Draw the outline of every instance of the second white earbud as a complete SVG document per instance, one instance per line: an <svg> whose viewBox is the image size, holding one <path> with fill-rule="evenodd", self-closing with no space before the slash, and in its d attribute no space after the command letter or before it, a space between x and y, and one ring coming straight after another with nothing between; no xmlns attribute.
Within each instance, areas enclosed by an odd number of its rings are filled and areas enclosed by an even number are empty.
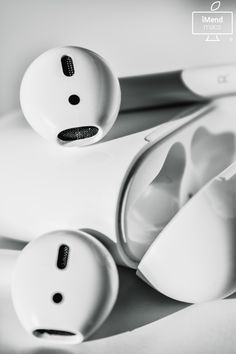
<svg viewBox="0 0 236 354"><path fill-rule="evenodd" d="M12 278L12 294L14 306L21 323L28 333L41 338L56 342L69 343L77 343L81 342L95 331L107 317L115 303L118 291L118 274L113 258L104 246L97 240L85 232L79 231L60 230L45 234L33 240L23 249L16 262Z"/></svg>

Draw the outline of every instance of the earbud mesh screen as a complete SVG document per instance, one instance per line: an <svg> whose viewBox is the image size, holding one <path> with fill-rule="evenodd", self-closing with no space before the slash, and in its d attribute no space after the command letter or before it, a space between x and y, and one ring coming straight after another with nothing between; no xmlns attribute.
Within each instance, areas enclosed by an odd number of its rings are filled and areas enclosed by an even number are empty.
<svg viewBox="0 0 236 354"><path fill-rule="evenodd" d="M59 330L45 329L36 329L38 330L34 330L33 333L36 337L39 337L45 334L51 335L66 336L73 336L76 334L71 332Z"/></svg>
<svg viewBox="0 0 236 354"><path fill-rule="evenodd" d="M71 57L70 56L64 55L61 59L61 63L63 72L65 76L69 76L69 77L74 75L75 72L73 62Z"/></svg>
<svg viewBox="0 0 236 354"><path fill-rule="evenodd" d="M98 128L94 126L83 126L85 127L80 127L67 129L62 131L58 134L58 139L62 140L63 141L71 141L89 138L95 136L98 132Z"/></svg>

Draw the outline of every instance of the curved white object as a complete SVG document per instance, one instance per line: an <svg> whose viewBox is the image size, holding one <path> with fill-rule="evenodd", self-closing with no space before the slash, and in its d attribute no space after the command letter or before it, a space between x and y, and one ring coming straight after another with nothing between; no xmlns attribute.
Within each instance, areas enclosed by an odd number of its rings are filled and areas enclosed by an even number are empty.
<svg viewBox="0 0 236 354"><path fill-rule="evenodd" d="M195 94L200 96L204 98L213 98L221 96L236 95L236 63L233 64L219 65L187 69L183 70L181 76L183 81L187 88Z"/></svg>
<svg viewBox="0 0 236 354"><path fill-rule="evenodd" d="M30 125L42 136L47 139L62 145L71 146L83 146L95 143L105 136L114 123L118 114L120 105L120 89L118 80L104 59L95 53L87 49L83 48L68 46L55 48L47 51L36 58L26 71L21 84L20 93L21 106L25 116Z"/></svg>
<svg viewBox="0 0 236 354"><path fill-rule="evenodd" d="M45 339L51 342L72 343L80 343L97 329L109 314L116 300L118 289L118 273L113 258L104 246L93 237L84 232L79 231L59 230L41 236L29 243L20 254L13 271L11 288L13 301L16 312L21 322L28 332L37 337Z"/></svg>
<svg viewBox="0 0 236 354"><path fill-rule="evenodd" d="M223 298L230 295L236 291L235 259L236 255L235 225L236 217L236 163L233 164L211 181L187 203L162 231L144 255L138 267L138 272L157 290L170 297L181 301L193 303L213 300Z"/></svg>

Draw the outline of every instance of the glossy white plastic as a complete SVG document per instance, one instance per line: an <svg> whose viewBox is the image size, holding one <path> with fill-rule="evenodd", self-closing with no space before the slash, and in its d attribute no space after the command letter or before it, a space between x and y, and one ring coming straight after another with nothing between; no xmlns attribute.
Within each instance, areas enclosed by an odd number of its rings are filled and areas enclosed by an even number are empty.
<svg viewBox="0 0 236 354"><path fill-rule="evenodd" d="M236 255L235 229L236 211L236 163L233 164L202 188L179 212L162 231L145 254L138 267L139 275L145 278L155 289L174 299L192 303L208 301L223 298L230 295L236 291L235 259Z"/></svg>
<svg viewBox="0 0 236 354"><path fill-rule="evenodd" d="M54 142L67 146L82 146L94 143L101 139L110 130L116 119L120 105L120 89L118 80L104 59L95 53L85 48L73 47L68 46L51 49L36 58L26 71L23 78L20 90L20 100L22 109L27 120L32 127L41 135L45 138ZM66 59L63 65L63 58Z"/></svg>
<svg viewBox="0 0 236 354"><path fill-rule="evenodd" d="M206 67L192 68L183 70L181 76L183 81L190 91L191 91L197 95L207 98L212 98L221 96L234 95L236 94L236 63L221 65L215 65Z"/></svg>
<svg viewBox="0 0 236 354"><path fill-rule="evenodd" d="M38 337L49 340L50 342L75 343L81 342L91 334L107 317L115 303L118 291L118 273L113 259L108 251L100 242L90 235L82 231L58 230L41 236L32 241L23 249L16 262L12 277L12 297L16 312L22 324L28 332Z"/></svg>

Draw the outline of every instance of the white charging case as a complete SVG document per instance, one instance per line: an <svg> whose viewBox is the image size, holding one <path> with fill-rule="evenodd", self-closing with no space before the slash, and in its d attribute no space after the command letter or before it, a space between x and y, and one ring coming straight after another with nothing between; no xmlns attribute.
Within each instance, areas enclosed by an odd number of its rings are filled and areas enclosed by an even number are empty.
<svg viewBox="0 0 236 354"><path fill-rule="evenodd" d="M234 162L221 173L209 182L177 213L154 241L144 255L138 267L139 275L145 278L155 289L168 296L178 300L192 303L209 301L227 297L236 291L236 275L235 271L236 247L235 239L236 201L236 162Z"/></svg>
<svg viewBox="0 0 236 354"><path fill-rule="evenodd" d="M170 220L194 194L235 160L236 144L236 123L234 114L235 98L225 98L213 104L191 109L173 120L155 127L110 141L81 149L56 146L38 136L25 121L19 111L0 120L0 140L1 162L0 187L0 233L7 237L28 241L41 234L59 229L83 229L102 240L116 257L118 263L136 268L149 246Z"/></svg>

